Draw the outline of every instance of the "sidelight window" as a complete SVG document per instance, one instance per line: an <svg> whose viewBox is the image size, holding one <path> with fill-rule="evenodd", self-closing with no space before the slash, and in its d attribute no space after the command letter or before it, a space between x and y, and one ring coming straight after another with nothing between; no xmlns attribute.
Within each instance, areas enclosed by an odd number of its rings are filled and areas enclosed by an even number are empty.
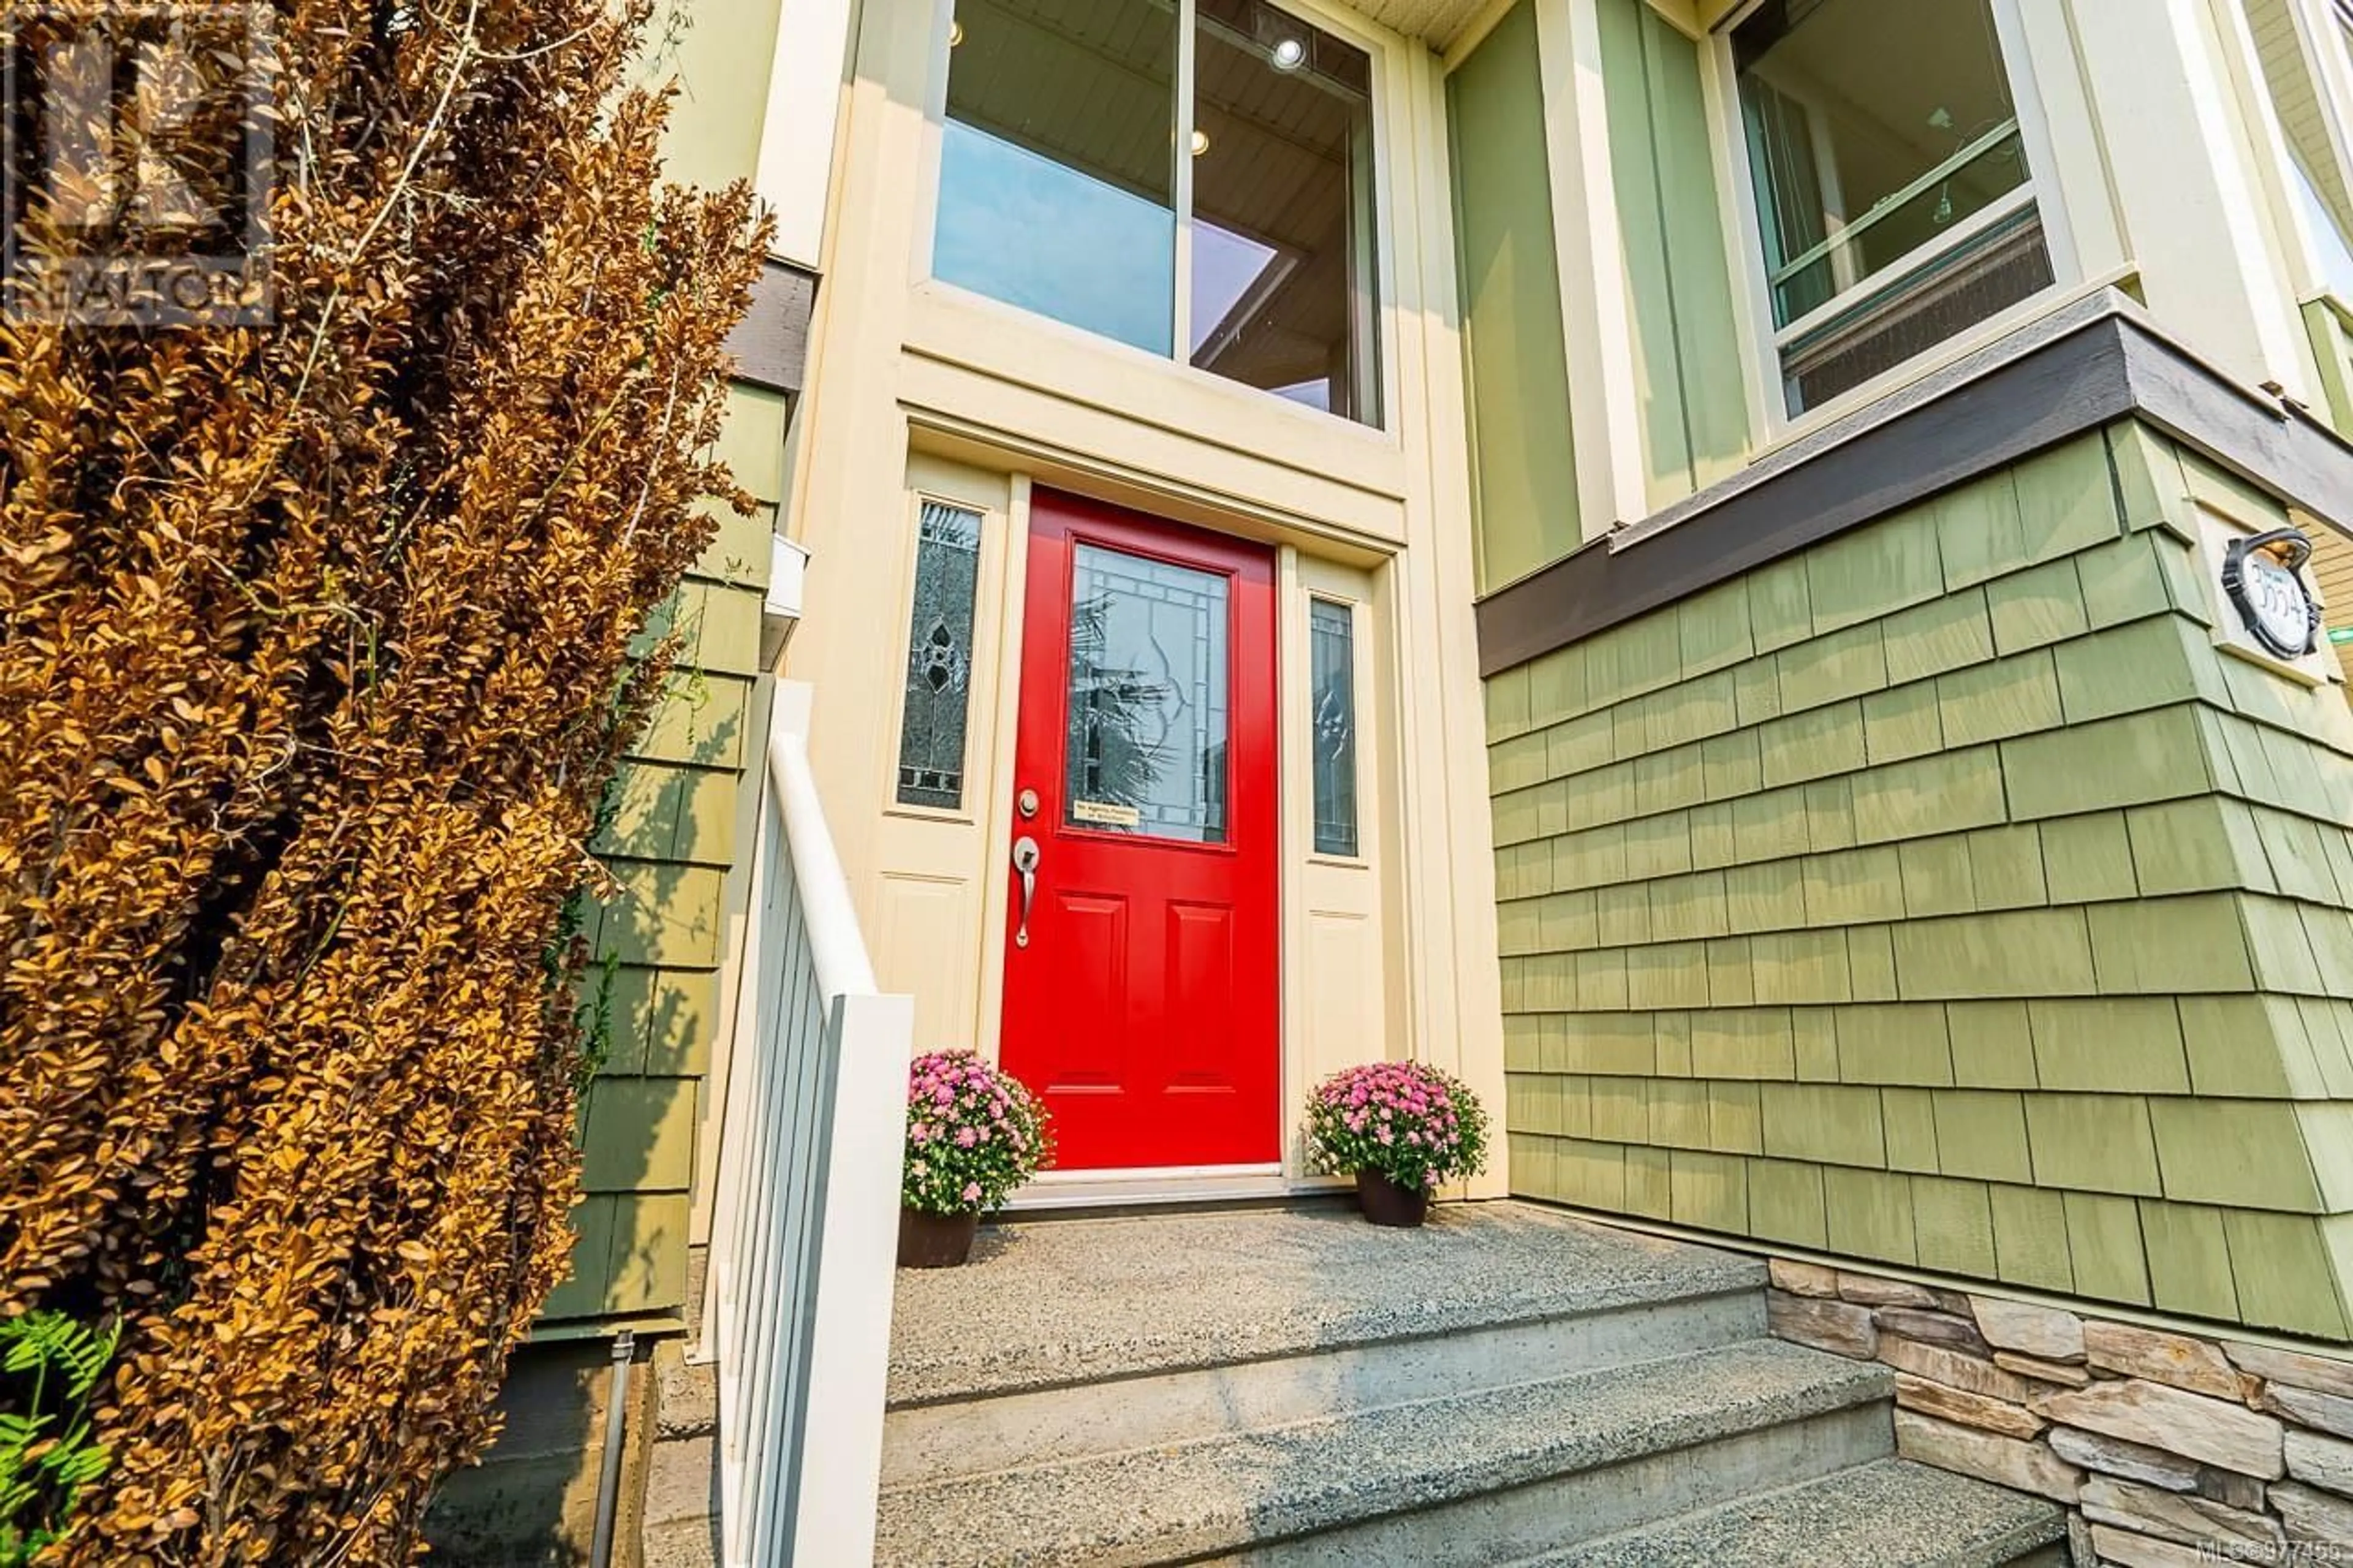
<svg viewBox="0 0 2353 1568"><path fill-rule="evenodd" d="M939 279L1359 423L1379 423L1371 59L1364 50L1261 0L958 0L952 29L932 273Z"/></svg>
<svg viewBox="0 0 2353 1568"><path fill-rule="evenodd" d="M1318 598L1310 601L1311 747L1314 852L1323 855L1356 857L1359 852L1356 766L1356 708L1354 609L1346 604Z"/></svg>
<svg viewBox="0 0 2353 1568"><path fill-rule="evenodd" d="M963 806L981 513L926 500L919 519L914 587L903 689L895 798L902 805L955 810Z"/></svg>

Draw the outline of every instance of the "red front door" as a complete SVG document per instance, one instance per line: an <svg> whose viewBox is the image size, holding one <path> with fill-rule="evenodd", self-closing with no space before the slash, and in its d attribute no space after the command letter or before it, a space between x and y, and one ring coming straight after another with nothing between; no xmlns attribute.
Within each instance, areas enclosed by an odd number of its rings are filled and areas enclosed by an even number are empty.
<svg viewBox="0 0 2353 1568"><path fill-rule="evenodd" d="M1039 490L1032 498L1012 828L1002 863L1011 879L1001 1058L1052 1110L1063 1170L1271 1163L1280 1153L1274 623L1271 552L1074 497Z"/></svg>

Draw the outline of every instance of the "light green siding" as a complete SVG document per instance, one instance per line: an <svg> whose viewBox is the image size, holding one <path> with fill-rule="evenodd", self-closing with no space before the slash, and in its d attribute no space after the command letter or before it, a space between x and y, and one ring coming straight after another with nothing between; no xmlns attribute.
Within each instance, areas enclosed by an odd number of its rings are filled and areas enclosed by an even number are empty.
<svg viewBox="0 0 2353 1568"><path fill-rule="evenodd" d="M610 1027L603 1067L583 1101L584 1200L575 1215L575 1274L548 1302L547 1320L674 1316L685 1303L691 1204L704 1082L720 1019L721 973L742 803L759 740L748 731L755 718L760 605L768 566L767 542L781 489L785 405L781 395L742 385L733 388L722 452L761 504L749 520L723 513L718 536L646 636L676 635L680 667L615 784L612 818L594 847L619 887L586 931L599 965L611 961Z"/></svg>
<svg viewBox="0 0 2353 1568"><path fill-rule="evenodd" d="M1461 312L1481 587L1492 591L1573 551L1581 540L1567 366L1533 0L1521 0L1448 79Z"/></svg>
<svg viewBox="0 0 2353 1568"><path fill-rule="evenodd" d="M2186 498L2226 482L2143 426L2120 425L1504 674L1489 685L1514 1187L1525 1195L2177 1314L2341 1339L2353 1326L2353 714L2335 689L2307 689L2214 648Z"/></svg>
<svg viewBox="0 0 2353 1568"><path fill-rule="evenodd" d="M2353 318L2348 318L2353 303L2340 304L2329 298L2310 300L2304 308L2303 314L2320 375L2320 384L2324 398L2323 415L2338 434L2353 437Z"/></svg>
<svg viewBox="0 0 2353 1568"><path fill-rule="evenodd" d="M1653 508L1668 504L1736 469L1746 456L1749 437L1744 378L1702 81L1699 46L1667 24L1645 0L1599 0L1603 78L1612 174L1634 319L1648 499Z"/></svg>
<svg viewBox="0 0 2353 1568"><path fill-rule="evenodd" d="M714 190L754 174L759 153L781 12L780 0L661 0L649 26L642 74L653 85L675 80L679 86L664 150L666 178Z"/></svg>
<svg viewBox="0 0 2353 1568"><path fill-rule="evenodd" d="M604 994L610 1019L601 1069L582 1100L583 1201L572 1215L576 1232L572 1275L548 1300L543 1320L568 1329L601 1322L676 1321L685 1310L692 1191L712 1048L721 1026L721 972L731 900L741 902L737 836L750 769L757 763L760 615L778 504L784 493L787 402L781 394L739 384L732 389L719 453L759 505L748 518L720 508L717 537L639 640L675 637L679 657L666 693L616 780L610 821L593 847L618 887L588 922L586 933L596 963L584 989ZM712 187L751 175L757 157L777 15L774 0L707 0L673 26L656 20L652 74L681 80L666 150L668 176Z"/></svg>

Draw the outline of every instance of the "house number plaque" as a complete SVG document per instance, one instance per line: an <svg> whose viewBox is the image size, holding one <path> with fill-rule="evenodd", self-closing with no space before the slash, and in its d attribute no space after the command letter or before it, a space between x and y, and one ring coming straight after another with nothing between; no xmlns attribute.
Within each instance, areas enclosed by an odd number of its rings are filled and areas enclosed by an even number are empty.
<svg viewBox="0 0 2353 1568"><path fill-rule="evenodd" d="M2317 646L2322 611L2303 580L2300 570L2312 554L2311 541L2300 529L2284 528L2232 542L2226 552L2220 576L2224 594L2257 642L2281 659L2299 659L2312 653Z"/></svg>

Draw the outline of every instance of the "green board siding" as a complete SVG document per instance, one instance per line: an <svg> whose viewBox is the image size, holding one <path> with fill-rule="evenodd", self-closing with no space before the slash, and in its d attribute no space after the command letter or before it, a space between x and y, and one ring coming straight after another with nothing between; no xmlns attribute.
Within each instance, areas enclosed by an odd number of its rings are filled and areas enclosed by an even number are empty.
<svg viewBox="0 0 2353 1568"><path fill-rule="evenodd" d="M664 149L666 178L714 190L753 176L759 154L781 12L780 0L661 0L646 31L649 45L639 63L648 86L679 85Z"/></svg>
<svg viewBox="0 0 2353 1568"><path fill-rule="evenodd" d="M1581 541L1567 366L1533 0L1522 0L1449 78L1448 88L1461 312L1481 588L1498 588L1570 552Z"/></svg>
<svg viewBox="0 0 2353 1568"><path fill-rule="evenodd" d="M2353 437L2353 303L2340 304L2330 299L2320 299L2309 302L2302 310L2324 393L2324 413L2330 426L2341 435Z"/></svg>
<svg viewBox="0 0 2353 1568"><path fill-rule="evenodd" d="M1746 456L1749 436L1743 365L1734 313L1698 45L1669 26L1645 0L1599 0L1603 75L1612 176L1634 317L1648 500L1653 508L1664 506L1736 470Z"/></svg>
<svg viewBox="0 0 2353 1568"><path fill-rule="evenodd" d="M2297 1333L2346 1338L2353 1270L2353 714L2336 689L2309 690L2214 648L2186 498L2223 482L2143 427L2118 426L1502 675L1488 683L1514 1188L1523 1194L1938 1272Z"/></svg>

